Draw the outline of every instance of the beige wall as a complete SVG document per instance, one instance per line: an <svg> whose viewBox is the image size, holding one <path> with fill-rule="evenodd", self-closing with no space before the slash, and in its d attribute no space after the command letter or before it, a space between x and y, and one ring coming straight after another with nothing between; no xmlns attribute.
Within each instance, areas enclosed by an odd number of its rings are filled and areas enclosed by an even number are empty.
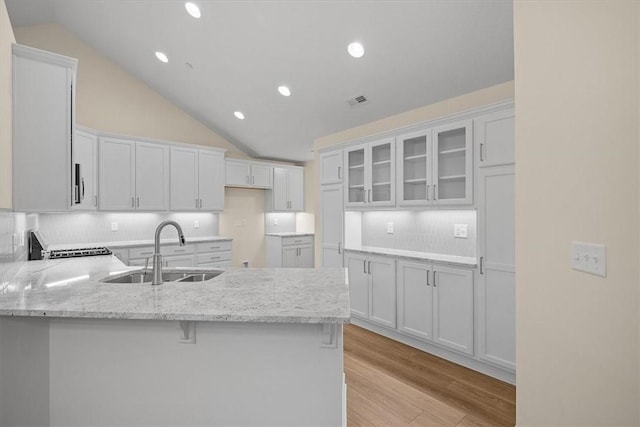
<svg viewBox="0 0 640 427"><path fill-rule="evenodd" d="M309 207L314 210L317 221L315 221L315 229L316 237L321 235L321 229L320 212L315 212L320 206L319 182L320 178L319 149L348 142L360 138L365 137L435 119L460 112L514 98L514 82L511 81L449 99L385 118L333 134L319 138L314 141L314 161L317 166L311 175L313 182L309 189L308 197L312 198L313 202ZM316 265L321 265L321 250L319 236L315 246Z"/></svg>
<svg viewBox="0 0 640 427"><path fill-rule="evenodd" d="M15 42L14 35L7 11L5 1L0 0L0 208L12 208L12 51L11 45Z"/></svg>
<svg viewBox="0 0 640 427"><path fill-rule="evenodd" d="M546 1L516 1L514 5L515 49L516 162L517 378L517 423L519 427L561 425L640 425L639 364L639 183L638 43L639 2L633 1L550 2ZM573 240L600 243L607 245L607 278L602 278L570 269L570 245Z"/></svg>
<svg viewBox="0 0 640 427"><path fill-rule="evenodd" d="M58 23L25 27L19 27L14 29L18 43L77 58L79 62L77 80L76 103L76 119L77 123L94 129L136 136L226 148L229 156L238 157L248 157L242 151L173 104L155 91L76 37Z"/></svg>
<svg viewBox="0 0 640 427"><path fill-rule="evenodd" d="M265 197L265 191L256 189L226 188L225 193L225 207L224 212L220 214L219 229L221 235L233 238L233 255L232 266L241 267L243 261L249 261L250 267L265 267L265 221L264 217Z"/></svg>

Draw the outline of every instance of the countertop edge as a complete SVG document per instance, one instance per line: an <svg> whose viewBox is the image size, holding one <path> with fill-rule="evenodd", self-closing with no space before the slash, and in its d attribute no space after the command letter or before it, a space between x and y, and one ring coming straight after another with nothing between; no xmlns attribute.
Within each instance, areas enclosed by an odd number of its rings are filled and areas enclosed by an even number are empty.
<svg viewBox="0 0 640 427"><path fill-rule="evenodd" d="M477 261L473 263L461 261L443 259L438 257L432 257L425 253L425 255L415 255L392 253L393 250L387 251L383 250L378 250L374 248L344 248L344 252L351 252L392 257L417 261L425 261L448 265L469 268L477 268ZM443 255L441 256L445 257L448 255Z"/></svg>

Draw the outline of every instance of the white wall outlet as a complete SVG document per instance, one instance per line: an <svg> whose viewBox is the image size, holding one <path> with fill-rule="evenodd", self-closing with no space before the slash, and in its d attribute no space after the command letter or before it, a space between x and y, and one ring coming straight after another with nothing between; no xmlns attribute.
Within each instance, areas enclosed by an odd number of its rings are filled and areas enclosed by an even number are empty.
<svg viewBox="0 0 640 427"><path fill-rule="evenodd" d="M459 238L468 238L468 225L466 224L454 224L454 237Z"/></svg>
<svg viewBox="0 0 640 427"><path fill-rule="evenodd" d="M111 222L111 231L115 232L118 231L118 223L116 222Z"/></svg>
<svg viewBox="0 0 640 427"><path fill-rule="evenodd" d="M393 234L394 232L394 223L392 222L387 222L387 234Z"/></svg>
<svg viewBox="0 0 640 427"><path fill-rule="evenodd" d="M273 221L273 225L278 225L278 218L276 217L274 217Z"/></svg>
<svg viewBox="0 0 640 427"><path fill-rule="evenodd" d="M199 220L194 220L194 227L195 229L199 229L200 228L200 224Z"/></svg>
<svg viewBox="0 0 640 427"><path fill-rule="evenodd" d="M573 241L571 248L571 267L576 270L604 277L606 277L606 246L601 244L595 244Z"/></svg>

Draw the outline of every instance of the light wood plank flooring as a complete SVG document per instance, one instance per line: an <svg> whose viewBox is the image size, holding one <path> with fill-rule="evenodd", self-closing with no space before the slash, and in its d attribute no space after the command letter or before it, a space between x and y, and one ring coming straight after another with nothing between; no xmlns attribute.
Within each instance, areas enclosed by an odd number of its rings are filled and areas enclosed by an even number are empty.
<svg viewBox="0 0 640 427"><path fill-rule="evenodd" d="M378 426L382 427L397 426L515 426L515 387L511 385L423 352L353 325L344 325L344 364L347 386L347 398L348 426Z"/></svg>

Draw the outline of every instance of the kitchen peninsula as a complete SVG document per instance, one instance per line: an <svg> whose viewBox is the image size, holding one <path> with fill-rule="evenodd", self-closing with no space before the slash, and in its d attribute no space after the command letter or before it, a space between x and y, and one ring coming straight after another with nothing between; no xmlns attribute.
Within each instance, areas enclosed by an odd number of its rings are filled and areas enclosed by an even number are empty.
<svg viewBox="0 0 640 427"><path fill-rule="evenodd" d="M342 324L349 322L349 298L344 269L230 269L211 280L199 283L167 282L161 285L104 283L100 280L131 270L111 255L63 260L29 262L13 280L2 284L0 291L0 318L3 341L0 357L4 417L19 425L342 425L344 406L342 355Z"/></svg>

